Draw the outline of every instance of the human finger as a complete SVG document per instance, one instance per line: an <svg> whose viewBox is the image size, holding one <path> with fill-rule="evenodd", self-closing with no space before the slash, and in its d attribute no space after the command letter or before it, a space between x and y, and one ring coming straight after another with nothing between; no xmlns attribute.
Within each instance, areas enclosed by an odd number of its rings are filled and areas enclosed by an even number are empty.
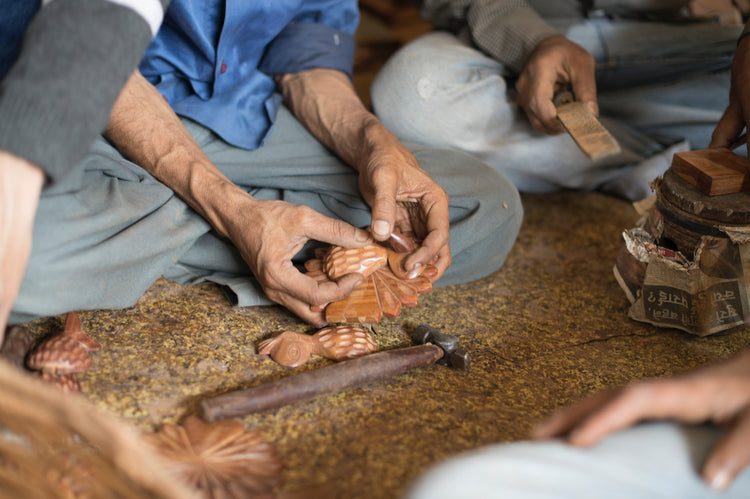
<svg viewBox="0 0 750 499"><path fill-rule="evenodd" d="M535 61L530 61L516 82L517 98L517 104L523 108L531 125L535 130L551 134L562 132L562 127L556 119L556 109L552 100L555 92L555 72L546 64L539 64Z"/></svg>
<svg viewBox="0 0 750 499"><path fill-rule="evenodd" d="M355 227L345 221L331 218L321 214L314 210L304 208L301 223L304 228L306 236L312 239L330 244L349 248L356 247L360 247L372 242L372 238L370 232L364 229Z"/></svg>
<svg viewBox="0 0 750 499"><path fill-rule="evenodd" d="M712 405L709 400L711 395L706 393L707 383L702 383L695 375L681 378L646 381L625 387L618 395L590 416L578 427L570 433L569 444L584 447L592 445L611 433L624 429L644 420L663 420L667 419L690 423L705 421L711 417Z"/></svg>
<svg viewBox="0 0 750 499"><path fill-rule="evenodd" d="M614 389L601 392L586 398L570 406L559 410L544 420L536 424L532 430L530 436L531 440L540 440L564 436L584 421L591 414L598 410L621 392L621 389Z"/></svg>
<svg viewBox="0 0 750 499"><path fill-rule="evenodd" d="M335 281L331 280L316 281L294 269L297 275L281 278L279 284L270 289L265 290L270 299L288 309L307 322L316 326L321 326L326 324L322 311L327 304L342 299L350 294L358 286L365 280L362 275L358 273L348 274Z"/></svg>
<svg viewBox="0 0 750 499"><path fill-rule="evenodd" d="M562 132L563 128L557 117L557 109L553 100L557 86L554 79L544 78L538 78L531 90L532 94L528 104L527 111L530 114L529 119L536 130L542 131L548 134L556 134Z"/></svg>
<svg viewBox="0 0 750 499"><path fill-rule="evenodd" d="M421 220L426 228L419 247L404 260L404 269L408 271L423 265L432 264L437 268L438 272L434 279L438 280L451 264L451 259L449 242L450 236L450 220L447 194L436 185L436 190L425 194L419 203L413 204L420 213L414 213L410 216Z"/></svg>
<svg viewBox="0 0 750 499"><path fill-rule="evenodd" d="M374 175L374 195L371 210L371 221L370 230L375 240L380 241L384 241L388 239L393 231L395 223L397 207L397 198L399 185L397 177L381 169Z"/></svg>
<svg viewBox="0 0 750 499"><path fill-rule="evenodd" d="M740 108L736 101L730 101L729 105L725 110L722 116L716 126L712 134L709 148L726 147L730 147L741 134L745 126L745 121Z"/></svg>
<svg viewBox="0 0 750 499"><path fill-rule="evenodd" d="M599 116L599 108L597 98L597 94L593 58L585 57L580 66L571 71L571 87L576 98L576 100L584 104L593 115Z"/></svg>
<svg viewBox="0 0 750 499"><path fill-rule="evenodd" d="M745 469L750 463L750 419L750 408L747 408L736 418L734 423L720 441L712 450L703 466L702 474L707 483L714 489L720 491L727 489L737 475Z"/></svg>

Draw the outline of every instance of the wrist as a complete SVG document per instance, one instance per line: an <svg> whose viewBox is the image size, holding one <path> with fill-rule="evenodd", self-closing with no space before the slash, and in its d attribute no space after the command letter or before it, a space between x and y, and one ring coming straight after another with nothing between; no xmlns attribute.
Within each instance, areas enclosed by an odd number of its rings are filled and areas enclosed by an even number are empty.
<svg viewBox="0 0 750 499"><path fill-rule="evenodd" d="M379 150L387 150L390 144L397 140L393 134L376 118L372 115L368 118L363 120L359 136L360 136L359 145L357 152L351 163L357 171L361 173L370 163L369 159Z"/></svg>

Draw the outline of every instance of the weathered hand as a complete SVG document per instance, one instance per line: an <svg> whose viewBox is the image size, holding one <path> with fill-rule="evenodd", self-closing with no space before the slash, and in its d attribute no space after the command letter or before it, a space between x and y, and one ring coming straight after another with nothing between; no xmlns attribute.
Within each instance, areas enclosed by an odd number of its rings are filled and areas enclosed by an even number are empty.
<svg viewBox="0 0 750 499"><path fill-rule="evenodd" d="M595 75L595 60L586 50L562 36L553 36L542 41L531 54L516 83L517 94L517 102L525 111L534 129L550 134L561 133L563 129L557 118L557 114L553 99L556 93L570 86L577 101L583 102L594 115L598 115Z"/></svg>
<svg viewBox="0 0 750 499"><path fill-rule="evenodd" d="M0 151L0 346L2 343L7 321L14 303L17 297L31 252L33 224L44 180L44 174L42 170L23 159L4 151Z"/></svg>
<svg viewBox="0 0 750 499"><path fill-rule="evenodd" d="M750 37L746 36L740 40L733 59L731 73L731 82L729 94L729 103L714 131L709 147L739 147L736 141L750 121ZM750 153L750 146L745 139L745 144Z"/></svg>
<svg viewBox="0 0 750 499"><path fill-rule="evenodd" d="M668 419L690 424L710 421L719 424L729 425L729 430L712 451L703 466L703 478L715 489L723 490L729 485L736 475L750 463L750 350L725 362L676 377L645 381L601 393L560 411L536 427L532 432L532 439L544 439L567 435L569 443L576 446L590 446L609 434L645 420Z"/></svg>
<svg viewBox="0 0 750 499"><path fill-rule="evenodd" d="M258 201L246 194L231 212L237 214L232 220L225 223L228 235L240 252L269 298L287 308L304 320L316 326L326 325L324 313L311 311L311 305L321 306L343 298L362 282L362 275L355 273L344 276L337 281L318 282L299 271L292 263L292 259L310 239L346 247L360 247L372 241L368 232L354 227L342 221L329 218L305 206L298 206L282 201Z"/></svg>
<svg viewBox="0 0 750 499"><path fill-rule="evenodd" d="M382 241L387 240L394 227L403 232L413 232L422 242L420 247L405 259L403 265L405 270L410 271L419 266L432 263L437 267L438 273L432 280L437 281L451 264L451 256L449 244L449 222L448 197L444 190L421 168L412 154L389 132L378 123L370 131L372 140L367 141L371 146L366 165L360 168L359 179L360 192L372 210L371 232L376 240Z"/></svg>

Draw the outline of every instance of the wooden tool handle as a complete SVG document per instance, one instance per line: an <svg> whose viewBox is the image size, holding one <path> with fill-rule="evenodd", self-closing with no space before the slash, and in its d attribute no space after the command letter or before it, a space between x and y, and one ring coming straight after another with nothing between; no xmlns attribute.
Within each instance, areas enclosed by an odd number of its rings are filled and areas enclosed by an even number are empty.
<svg viewBox="0 0 750 499"><path fill-rule="evenodd" d="M435 362L444 355L443 349L433 344L426 344L401 349L387 350L345 361L322 368L268 382L252 388L227 393L199 402L199 416L207 422L214 422L254 413L313 398L321 395L337 393L349 388L356 387L402 373L408 370Z"/></svg>

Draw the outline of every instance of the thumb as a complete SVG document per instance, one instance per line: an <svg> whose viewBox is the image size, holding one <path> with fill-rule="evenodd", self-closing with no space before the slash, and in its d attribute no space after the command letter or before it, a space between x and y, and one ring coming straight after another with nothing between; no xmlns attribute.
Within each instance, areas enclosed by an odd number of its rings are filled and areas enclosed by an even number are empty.
<svg viewBox="0 0 750 499"><path fill-rule="evenodd" d="M372 211L371 232L374 238L379 241L385 241L390 235L393 229L395 223L397 186L395 177L388 175L384 175L379 178L376 186L376 190L373 202Z"/></svg>
<svg viewBox="0 0 750 499"><path fill-rule="evenodd" d="M705 480L714 490L721 491L727 489L736 477L750 462L750 414L750 407L741 413L727 433L714 448L704 464L702 473Z"/></svg>

